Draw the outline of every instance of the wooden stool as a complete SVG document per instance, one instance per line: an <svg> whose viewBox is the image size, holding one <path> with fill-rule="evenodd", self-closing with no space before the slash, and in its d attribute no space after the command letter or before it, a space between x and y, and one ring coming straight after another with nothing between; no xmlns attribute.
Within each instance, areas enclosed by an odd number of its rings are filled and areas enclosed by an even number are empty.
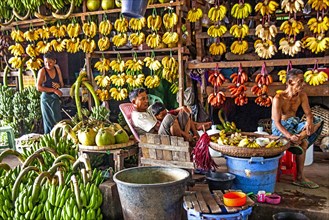
<svg viewBox="0 0 329 220"><path fill-rule="evenodd" d="M0 127L0 133L6 133L7 135L7 137L8 145L2 145L1 144L0 149L10 148L14 150L16 150L15 139L14 133L12 128L10 126L6 126L4 127Z"/></svg>
<svg viewBox="0 0 329 220"><path fill-rule="evenodd" d="M277 173L277 180L279 183L280 177L283 173L284 174L292 175L294 182L297 178L297 172L296 159L296 155L295 155L288 151L285 151L283 156L282 157L279 161L279 165Z"/></svg>

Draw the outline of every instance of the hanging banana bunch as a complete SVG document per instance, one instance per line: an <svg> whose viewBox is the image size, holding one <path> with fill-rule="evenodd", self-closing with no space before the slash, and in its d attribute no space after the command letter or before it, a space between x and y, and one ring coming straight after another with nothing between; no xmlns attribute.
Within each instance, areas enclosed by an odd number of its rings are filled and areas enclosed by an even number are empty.
<svg viewBox="0 0 329 220"><path fill-rule="evenodd" d="M138 31L135 33L130 34L129 38L128 38L130 43L134 46L138 46L144 43L145 41L145 34L143 32L139 31Z"/></svg>
<svg viewBox="0 0 329 220"><path fill-rule="evenodd" d="M16 43L13 45L9 46L8 50L15 56L21 56L23 55L25 51L23 47L20 43Z"/></svg>
<svg viewBox="0 0 329 220"><path fill-rule="evenodd" d="M320 15L316 18L314 18L314 17L310 19L309 20L307 24L309 28L313 33L317 34L321 34L326 32L329 28L329 18L326 16L322 16Z"/></svg>
<svg viewBox="0 0 329 220"><path fill-rule="evenodd" d="M270 25L269 22L265 22L264 24L260 24L256 26L255 31L255 35L262 39L263 40L272 40L272 38L274 39L277 34L277 27L274 25Z"/></svg>
<svg viewBox="0 0 329 220"><path fill-rule="evenodd" d="M37 29L37 31L39 35L40 39L45 40L46 40L50 38L50 32L49 28L45 25L41 28Z"/></svg>
<svg viewBox="0 0 329 220"><path fill-rule="evenodd" d="M162 72L162 78L167 80L168 82L173 83L177 78L178 80L178 63L174 57L173 57L171 52L170 51L170 56L166 56L162 59L161 63L163 67Z"/></svg>
<svg viewBox="0 0 329 220"><path fill-rule="evenodd" d="M104 73L109 71L111 67L110 62L111 64L110 60L105 58L103 54L102 58L100 58L100 60L96 62L94 66L99 72Z"/></svg>
<svg viewBox="0 0 329 220"><path fill-rule="evenodd" d="M128 90L125 88L116 88L114 87L110 89L110 93L112 98L118 101L121 101L127 98L128 96Z"/></svg>
<svg viewBox="0 0 329 220"><path fill-rule="evenodd" d="M179 39L179 37L177 33L178 32L168 31L167 32L166 31L162 37L162 42L168 45L169 47L169 45L178 43Z"/></svg>
<svg viewBox="0 0 329 220"><path fill-rule="evenodd" d="M40 36L39 37L39 32L31 26L28 30L24 32L23 37L24 35L25 40L31 42L39 40Z"/></svg>
<svg viewBox="0 0 329 220"><path fill-rule="evenodd" d="M67 39L63 39L63 41L61 38L57 38L57 39L50 40L52 41L50 43L54 51L58 52L62 52L66 49L66 45Z"/></svg>
<svg viewBox="0 0 329 220"><path fill-rule="evenodd" d="M26 54L30 56L31 57L36 57L40 55L39 51L37 51L34 45L35 44L28 44L25 50Z"/></svg>
<svg viewBox="0 0 329 220"><path fill-rule="evenodd" d="M155 8L154 7L152 14L148 16L147 21L147 27L153 31L157 31L160 30L160 29L162 25L162 19L158 14L157 16L157 12Z"/></svg>
<svg viewBox="0 0 329 220"><path fill-rule="evenodd" d="M150 70L150 75L145 78L144 84L146 87L151 89L154 88L158 87L160 84L161 78L155 73L160 70L162 66L161 64L155 57L154 51L152 51L151 57L146 57L144 60L146 68L147 66Z"/></svg>
<svg viewBox="0 0 329 220"><path fill-rule="evenodd" d="M67 32L67 28L65 24L60 24L60 22L56 22L58 23L56 25L52 25L49 29L49 30L53 37L58 38L63 38L65 37Z"/></svg>
<svg viewBox="0 0 329 220"><path fill-rule="evenodd" d="M99 38L98 43L97 42L99 50L101 51L105 51L105 50L109 49L110 45L110 40L108 36L101 36L103 37Z"/></svg>
<svg viewBox="0 0 329 220"><path fill-rule="evenodd" d="M71 23L67 25L67 33L70 38L77 38L80 33L81 29L81 27L79 23L77 22L75 18L74 17Z"/></svg>
<svg viewBox="0 0 329 220"><path fill-rule="evenodd" d="M13 40L18 43L23 42L25 41L24 37L24 33L20 30L19 29L18 27L14 28L13 28L10 35L12 39Z"/></svg>
<svg viewBox="0 0 329 220"><path fill-rule="evenodd" d="M89 21L85 23L83 23L82 28L83 33L89 38L93 38L96 35L97 31L97 26L95 22L90 20L90 18L88 19Z"/></svg>
<svg viewBox="0 0 329 220"><path fill-rule="evenodd" d="M302 11L302 10L304 7L304 1L302 0L282 0L281 4L281 8L283 9L285 13L296 13Z"/></svg>
<svg viewBox="0 0 329 220"><path fill-rule="evenodd" d="M276 10L279 5L276 1L272 0L271 1L265 0L257 3L255 7L255 12L261 12L259 13L263 16L268 16L274 14Z"/></svg>
<svg viewBox="0 0 329 220"><path fill-rule="evenodd" d="M233 25L230 29L230 34L236 38L240 38L242 39L248 35L249 33L249 27L245 24L237 24Z"/></svg>
<svg viewBox="0 0 329 220"><path fill-rule="evenodd" d="M80 39L78 38L73 38L69 39L65 39L66 45L65 43L66 47L66 51L70 53L75 53L79 52L80 48Z"/></svg>
<svg viewBox="0 0 329 220"><path fill-rule="evenodd" d="M297 19L291 18L285 21L281 24L280 29L284 34L288 35L292 35L294 36L300 33L304 28L303 23L300 21L295 20Z"/></svg>
<svg viewBox="0 0 329 220"><path fill-rule="evenodd" d="M242 1L240 1L234 5L233 6L231 10L231 15L235 18L240 19L244 19L248 17L252 11L252 8L250 4L249 3L245 3L244 0Z"/></svg>
<svg viewBox="0 0 329 220"><path fill-rule="evenodd" d="M151 57L146 57L144 60L146 68L147 67L152 71L158 71L162 66L161 64L155 57L154 51L152 51Z"/></svg>
<svg viewBox="0 0 329 220"><path fill-rule="evenodd" d="M116 31L123 33L127 32L128 28L128 21L121 13L120 16L118 19L117 18L114 24L114 29L115 27Z"/></svg>
<svg viewBox="0 0 329 220"><path fill-rule="evenodd" d="M158 33L157 35L157 32L153 32L153 33L148 35L146 39L146 43L149 47L153 49L154 48L158 47L160 45L161 41L161 37Z"/></svg>
<svg viewBox="0 0 329 220"><path fill-rule="evenodd" d="M51 43L45 40L40 40L42 41L38 41L36 45L36 49L38 52L39 53L43 54L47 53L52 50L52 46Z"/></svg>
<svg viewBox="0 0 329 220"><path fill-rule="evenodd" d="M121 57L119 52L117 55L117 59L115 59L110 62L110 66L113 71L117 73L121 73L125 72L125 68L126 66L124 61Z"/></svg>
<svg viewBox="0 0 329 220"><path fill-rule="evenodd" d="M120 74L114 74L110 76L111 83L116 86L119 87L121 87L125 85L127 77L125 73L120 73L122 74L118 73Z"/></svg>
<svg viewBox="0 0 329 220"><path fill-rule="evenodd" d="M289 72L292 68L292 64L290 60L287 66L287 69L285 70L281 70L278 72L279 80L283 83L281 84L286 84L286 80L287 72Z"/></svg>
<svg viewBox="0 0 329 220"><path fill-rule="evenodd" d="M218 37L215 42L210 45L209 50L210 54L215 56L217 55L221 55L225 53L226 53L226 46L222 41L221 43Z"/></svg>
<svg viewBox="0 0 329 220"><path fill-rule="evenodd" d="M202 9L200 8L196 8L194 7L188 11L187 20L193 23L198 21L202 18L203 14Z"/></svg>
<svg viewBox="0 0 329 220"><path fill-rule="evenodd" d="M255 51L259 57L266 59L268 59L275 55L276 51L277 53L277 48L274 43L270 40L267 40L263 41L259 39L255 41L254 45Z"/></svg>
<svg viewBox="0 0 329 220"><path fill-rule="evenodd" d="M227 29L225 25L221 25L217 24L215 25L213 25L208 28L207 33L210 37L217 38L215 37L220 37L226 33L227 31Z"/></svg>
<svg viewBox="0 0 329 220"><path fill-rule="evenodd" d="M100 100L101 101L105 101L110 100L110 94L108 89L97 89L96 92L97 96Z"/></svg>
<svg viewBox="0 0 329 220"><path fill-rule="evenodd" d="M316 53L325 52L329 47L329 37L325 37L325 35L323 34L318 34L317 37L308 37L305 39L303 39L303 43L304 47L312 51L312 52L318 54Z"/></svg>
<svg viewBox="0 0 329 220"><path fill-rule="evenodd" d="M145 75L142 73L141 73L137 75L136 74L132 75L127 75L126 79L126 83L131 87L134 88L138 88L143 86L145 78Z"/></svg>
<svg viewBox="0 0 329 220"><path fill-rule="evenodd" d="M318 70L318 63L316 60L316 62L313 69L311 70L307 70L304 74L304 76L305 82L309 84L310 85L315 86L320 85L328 81L328 74L323 71Z"/></svg>
<svg viewBox="0 0 329 220"><path fill-rule="evenodd" d="M144 65L144 62L141 60L137 59L137 55L135 52L133 55L133 59L129 60L128 59L125 63L126 73L129 75L135 75L141 73Z"/></svg>
<svg viewBox="0 0 329 220"><path fill-rule="evenodd" d="M174 27L178 22L178 15L172 10L174 9L169 9L168 13L165 13L163 17L163 23L166 29L170 29Z"/></svg>
<svg viewBox="0 0 329 220"><path fill-rule="evenodd" d="M289 36L282 38L279 42L279 50L282 50L282 53L286 55L292 56L293 57L301 51L302 47L302 42L299 40L297 40L293 37L287 37Z"/></svg>
<svg viewBox="0 0 329 220"><path fill-rule="evenodd" d="M129 26L131 30L137 31L141 31L146 25L146 21L145 17L141 17L143 18L131 18L129 22Z"/></svg>
<svg viewBox="0 0 329 220"><path fill-rule="evenodd" d="M116 47L120 47L125 45L127 43L128 39L127 34L125 33L120 33L116 35L112 38L113 43Z"/></svg>
<svg viewBox="0 0 329 220"><path fill-rule="evenodd" d="M240 55L245 54L245 53L248 49L248 42L245 40L238 40L234 41L230 47L231 52L235 54L239 54Z"/></svg>
<svg viewBox="0 0 329 220"><path fill-rule="evenodd" d="M325 0L308 0L308 4L314 9L317 11L327 10L328 7L329 9L329 1Z"/></svg>
<svg viewBox="0 0 329 220"><path fill-rule="evenodd" d="M41 58L32 57L28 60L27 60L26 64L26 68L27 70L36 71L40 69L42 67L43 61Z"/></svg>
<svg viewBox="0 0 329 220"><path fill-rule="evenodd" d="M77 22L75 18L73 18L70 24L68 24L66 29L67 31L67 33L70 38L71 39L66 39L62 41L65 41L66 51L70 53L75 53L79 52L80 48L80 40L78 37L81 31L81 27L79 23Z"/></svg>
<svg viewBox="0 0 329 220"><path fill-rule="evenodd" d="M102 21L99 24L99 33L105 36L109 35L111 32L113 27L111 22L108 19L106 15L106 13L103 17Z"/></svg>
<svg viewBox="0 0 329 220"><path fill-rule="evenodd" d="M96 43L94 39L88 38L86 39L82 39L80 45L81 50L86 53L93 53L93 52L96 48Z"/></svg>
<svg viewBox="0 0 329 220"><path fill-rule="evenodd" d="M227 8L223 5L217 5L216 3L216 5L210 8L208 12L208 16L210 20L214 22L221 21L225 18L227 12Z"/></svg>

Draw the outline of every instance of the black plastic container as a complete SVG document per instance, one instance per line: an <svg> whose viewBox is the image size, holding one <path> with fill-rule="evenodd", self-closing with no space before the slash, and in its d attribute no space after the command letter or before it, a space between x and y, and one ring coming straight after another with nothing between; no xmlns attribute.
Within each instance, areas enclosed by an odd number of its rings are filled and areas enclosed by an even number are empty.
<svg viewBox="0 0 329 220"><path fill-rule="evenodd" d="M273 216L273 220L311 220L308 217L301 213L291 212L281 212L279 213L278 213L274 215Z"/></svg>
<svg viewBox="0 0 329 220"><path fill-rule="evenodd" d="M206 174L206 178L208 185L209 189L212 193L213 190L227 190L231 188L233 184L234 178L235 180L235 175L230 173L218 172L209 172Z"/></svg>

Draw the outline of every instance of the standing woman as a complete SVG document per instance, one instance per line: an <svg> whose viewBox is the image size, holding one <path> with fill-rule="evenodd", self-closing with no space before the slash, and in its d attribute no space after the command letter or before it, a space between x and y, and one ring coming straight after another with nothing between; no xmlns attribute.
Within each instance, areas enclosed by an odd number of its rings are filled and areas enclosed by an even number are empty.
<svg viewBox="0 0 329 220"><path fill-rule="evenodd" d="M41 109L43 121L44 132L45 134L49 133L55 124L61 120L61 116L60 97L62 96L62 92L58 89L64 86L63 85L62 73L58 65L56 65L56 59L53 53L49 52L49 53L44 54L44 67L38 71L38 75L37 84L36 86L38 91L42 92L41 97Z"/></svg>

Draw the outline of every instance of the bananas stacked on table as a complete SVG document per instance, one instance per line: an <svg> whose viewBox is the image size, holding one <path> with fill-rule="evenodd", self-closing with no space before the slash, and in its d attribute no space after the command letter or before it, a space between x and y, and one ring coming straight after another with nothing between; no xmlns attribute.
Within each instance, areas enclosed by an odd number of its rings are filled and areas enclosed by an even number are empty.
<svg viewBox="0 0 329 220"><path fill-rule="evenodd" d="M164 25L166 29L170 29L174 27L178 22L178 16L171 8L168 12L163 15L163 25Z"/></svg>
<svg viewBox="0 0 329 220"><path fill-rule="evenodd" d="M314 18L314 17L310 19L309 20L307 24L309 28L313 33L318 34L325 33L329 28L329 18L326 16L319 16L318 18Z"/></svg>
<svg viewBox="0 0 329 220"><path fill-rule="evenodd" d="M247 18L252 11L252 8L250 4L248 3L237 3L235 4L234 4L231 10L231 14L234 18L241 19Z"/></svg>
<svg viewBox="0 0 329 220"><path fill-rule="evenodd" d="M193 23L198 21L202 18L203 14L202 9L200 8L193 8L188 11L187 20Z"/></svg>
<svg viewBox="0 0 329 220"><path fill-rule="evenodd" d="M222 42L215 42L211 44L209 48L209 51L211 55L221 55L225 53L226 51L226 45Z"/></svg>
<svg viewBox="0 0 329 220"><path fill-rule="evenodd" d="M211 21L215 22L223 20L225 17L227 12L227 8L223 5L216 5L212 7L211 7L208 12L208 16Z"/></svg>
<svg viewBox="0 0 329 220"><path fill-rule="evenodd" d="M301 51L302 47L302 42L299 40L295 40L294 37L283 37L279 42L279 50L282 50L282 53L286 55L289 55L293 57Z"/></svg>
<svg viewBox="0 0 329 220"><path fill-rule="evenodd" d="M309 70L304 73L304 78L306 83L308 83L310 85L315 86L320 85L328 81L328 75L324 71L320 71L317 69L312 69L314 70Z"/></svg>
<svg viewBox="0 0 329 220"><path fill-rule="evenodd" d="M260 12L262 16L274 14L276 10L279 5L276 1L272 0L270 1L261 1L257 3L255 7L255 11L258 12L258 11Z"/></svg>
<svg viewBox="0 0 329 220"><path fill-rule="evenodd" d="M316 54L328 50L329 46L329 37L325 37L325 35L323 34L318 34L318 36L316 37L307 37L305 40L305 38L302 40L304 47L316 53Z"/></svg>
<svg viewBox="0 0 329 220"><path fill-rule="evenodd" d="M302 0L282 0L281 4L281 8L285 10L283 11L286 13L296 13L300 11L304 8L304 1Z"/></svg>
<svg viewBox="0 0 329 220"><path fill-rule="evenodd" d="M261 40L259 39L255 41L254 45L255 51L258 55L259 57L267 59L272 57L277 52L277 48L274 43L270 40Z"/></svg>
<svg viewBox="0 0 329 220"><path fill-rule="evenodd" d="M166 56L162 59L161 63L163 67L162 72L162 78L166 80L171 83L173 83L177 78L178 80L178 65L179 65L175 58L172 56Z"/></svg>

